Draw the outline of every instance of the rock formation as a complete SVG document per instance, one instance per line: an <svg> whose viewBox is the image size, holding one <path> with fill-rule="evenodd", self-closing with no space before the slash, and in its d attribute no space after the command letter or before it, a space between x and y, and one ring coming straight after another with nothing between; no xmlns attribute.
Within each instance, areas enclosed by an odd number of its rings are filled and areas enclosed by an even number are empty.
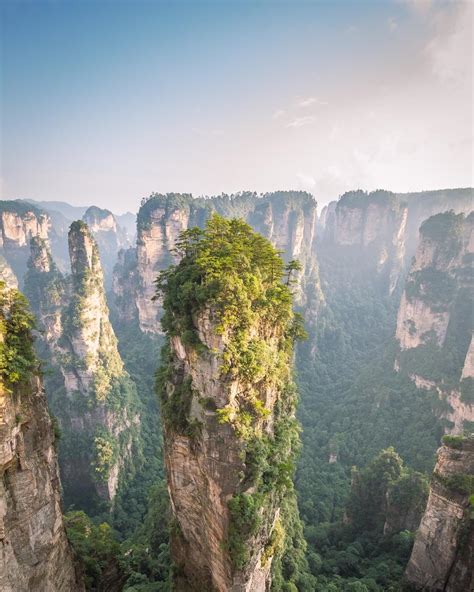
<svg viewBox="0 0 474 592"><path fill-rule="evenodd" d="M297 296L297 303L302 305L311 302L310 308L315 317L322 298L319 282L317 262L314 249L317 219L316 212L316 203L311 195L301 192L278 192L262 195L251 193L210 198L194 198L186 194L155 194L143 201L137 220L137 240L136 255L129 254L121 259L121 264L117 265L115 273L118 279L114 283L114 292L121 298L119 284L123 279L122 263L128 261L126 274L130 279L133 274L129 264L135 257L137 264L133 280L135 284L134 297L136 311L142 331L154 333L159 332L160 303L152 300L155 290L154 283L158 272L177 260L177 256L173 250L180 233L190 227L195 226L203 227L211 212L215 211L224 216L238 216L247 221L252 227L270 240L274 246L283 251L284 260L298 259L303 266ZM130 302L123 302L129 310L124 312L125 317L130 315Z"/></svg>
<svg viewBox="0 0 474 592"><path fill-rule="evenodd" d="M474 254L474 212L467 216L447 212L430 217L420 228L420 242L406 284L398 312L396 336L399 346L396 368L407 373L420 388L434 389L442 400L449 404L448 410L442 412L452 425L450 430L459 434L474 421L472 386L473 367L471 346L473 326L474 285L472 275L472 261Z"/></svg>
<svg viewBox="0 0 474 592"><path fill-rule="evenodd" d="M391 535L405 530L416 531L420 523L426 503L428 492L428 484L424 475L404 466L402 460L392 447L381 451L364 469L353 468L352 472L351 491L344 518L345 524L352 524L359 533L368 532L378 535Z"/></svg>
<svg viewBox="0 0 474 592"><path fill-rule="evenodd" d="M64 528L60 503L60 486L54 434L43 388L38 372L38 364L34 356L30 331L32 320L23 297L14 290L10 290L0 281L0 470L1 474L0 485L0 589L4 592L29 592L35 590L49 590L57 592L80 592L84 589Z"/></svg>
<svg viewBox="0 0 474 592"><path fill-rule="evenodd" d="M371 259L373 268L374 259L379 262L376 268L379 273L390 264L390 257L394 258L393 262L391 288L402 270L409 265L417 247L420 225L430 216L452 210L456 213L468 214L473 210L474 189L449 189L451 190L428 191L413 193L392 193L384 191L378 191L368 194L361 191L354 191L344 194L339 201L332 201L322 209L318 224L320 242L339 245L364 246L363 256Z"/></svg>
<svg viewBox="0 0 474 592"><path fill-rule="evenodd" d="M44 357L50 359L52 371L46 375L51 407L59 420L63 434L60 450L60 462L66 502L93 509L98 497L111 502L116 494L121 472L130 456L134 438L138 430L137 403L135 389L124 369L117 347L117 341L109 319L97 246L84 222L74 222L69 233L69 245L71 264L71 276L65 279L53 263L46 243L40 239L32 240L28 274L26 278L27 292L38 318Z"/></svg>
<svg viewBox="0 0 474 592"><path fill-rule="evenodd" d="M404 240L407 217L407 206L395 194L385 191L378 191L368 194L362 191L353 191L343 195L336 204L332 203L327 206L324 218L324 242L338 249L340 255L357 260L357 267L387 278L390 293L394 290L404 266L405 246Z"/></svg>
<svg viewBox="0 0 474 592"><path fill-rule="evenodd" d="M117 256L120 249L129 247L130 245L126 232L118 225L115 217L112 212L106 209L102 209L95 206L91 206L85 212L82 219L88 226L98 245L100 256L102 266L106 280L106 285L111 285L113 268L117 260Z"/></svg>
<svg viewBox="0 0 474 592"><path fill-rule="evenodd" d="M18 280L10 266L1 253L0 255L0 280L4 282L9 288L18 289Z"/></svg>
<svg viewBox="0 0 474 592"><path fill-rule="evenodd" d="M27 202L13 201L0 201L0 253L7 261L18 281L22 285L24 274L26 270L26 264L29 254L29 242L31 237L38 236L47 240L50 228L50 220L47 214Z"/></svg>
<svg viewBox="0 0 474 592"><path fill-rule="evenodd" d="M474 189L470 188L460 188L456 189L451 189L400 194L396 195L407 204L408 212L405 241L407 258L408 265L415 252L418 245L419 230L422 223L433 215L453 210L455 214L463 213L467 215L473 210L474 198Z"/></svg>
<svg viewBox="0 0 474 592"><path fill-rule="evenodd" d="M433 476L427 506L416 537L413 549L406 571L406 579L415 589L430 592L468 592L474 589L474 527L473 506L474 484L474 437L467 438L446 436L444 440L444 444L438 451L438 457Z"/></svg>
<svg viewBox="0 0 474 592"><path fill-rule="evenodd" d="M176 526L172 530L172 555L177 568L176 589L181 591L262 592L269 589L273 561L287 543L284 528L286 521L284 501L293 497L291 458L298 439L294 416L295 395L291 379L292 344L296 329L289 290L282 282L283 264L271 245L242 222L213 216L204 233L195 229L180 244L181 263L160 277L159 285L164 301L163 325L168 335L168 345L160 375L160 391L168 484Z"/></svg>

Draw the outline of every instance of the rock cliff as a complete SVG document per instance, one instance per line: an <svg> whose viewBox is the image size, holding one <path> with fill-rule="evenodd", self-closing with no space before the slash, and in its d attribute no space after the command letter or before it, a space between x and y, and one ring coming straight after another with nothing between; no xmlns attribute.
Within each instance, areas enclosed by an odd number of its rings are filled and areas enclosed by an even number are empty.
<svg viewBox="0 0 474 592"><path fill-rule="evenodd" d="M456 189L451 189L400 194L397 194L399 198L406 202L408 210L408 216L406 230L406 243L407 262L410 263L411 259L415 252L418 245L419 230L422 223L435 214L446 212L452 210L455 214L463 213L467 215L473 210L474 196L474 189L470 188L458 188Z"/></svg>
<svg viewBox="0 0 474 592"><path fill-rule="evenodd" d="M269 589L275 558L289 542L284 530L288 500L294 499L291 462L298 439L294 416L295 396L291 379L292 343L296 328L288 287L282 283L283 263L269 243L257 235L242 221L228 221L213 215L204 232L195 229L179 242L181 262L160 276L159 287L164 299L163 325L169 337L159 380L168 484L175 521L171 542L172 556L177 567L175 587L179 591L262 592Z"/></svg>
<svg viewBox="0 0 474 592"><path fill-rule="evenodd" d="M8 263L4 257L0 253L0 280L4 281L8 288L18 289L18 281L13 271Z"/></svg>
<svg viewBox="0 0 474 592"><path fill-rule="evenodd" d="M405 233L408 211L405 203L394 194L386 191L379 191L368 193L361 191L353 191L343 195L336 204L333 202L327 206L324 218L324 240L327 245L333 245L339 252L339 256L354 258L359 269L375 273L386 278L390 293L394 290L404 266L405 248Z"/></svg>
<svg viewBox="0 0 474 592"><path fill-rule="evenodd" d="M406 580L417 590L423 590L431 592L468 592L474 589L474 510L473 506L474 484L474 438L450 437L444 437L444 444L438 451L438 456L432 480L427 506L418 531L411 556L406 571Z"/></svg>
<svg viewBox="0 0 474 592"><path fill-rule="evenodd" d="M16 277L18 282L22 285L24 275L29 254L29 242L31 237L38 236L44 239L48 239L50 228L50 220L46 213L26 202L14 201L0 201L0 254L5 258Z"/></svg>
<svg viewBox="0 0 474 592"><path fill-rule="evenodd" d="M84 588L65 532L60 505L60 486L54 434L43 388L38 372L38 364L34 356L30 331L32 320L27 308L26 302L18 292L9 289L0 281L0 472L2 477L0 481L0 589L4 592L29 592L33 590L49 590L57 592L82 592Z"/></svg>
<svg viewBox="0 0 474 592"><path fill-rule="evenodd" d="M474 413L472 389L472 353L471 346L473 326L472 310L474 302L474 284L472 274L472 262L474 254L474 214L466 215L448 212L431 217L420 227L420 242L408 276L398 312L396 338L399 345L396 368L408 374L420 388L434 389L442 400L447 402L449 407L441 413L451 422L450 432L460 433L474 422Z"/></svg>
<svg viewBox="0 0 474 592"><path fill-rule="evenodd" d="M121 473L130 458L133 443L138 430L137 402L135 389L124 369L117 347L117 341L110 322L103 284L103 277L97 246L85 222L76 222L71 225L69 236L71 276L64 278L53 262L46 243L40 239L32 240L28 274L26 278L26 290L38 319L44 357L50 360L51 370L46 376L51 406L59 420L63 434L60 449L60 462L66 503L94 511L99 500L112 501L116 494Z"/></svg>
<svg viewBox="0 0 474 592"><path fill-rule="evenodd" d="M363 247L362 256L370 258L372 269L376 268L379 273L392 266L390 286L392 290L401 272L409 266L418 244L419 228L424 221L433 215L452 210L456 213L463 213L467 215L472 211L474 198L474 189L461 189L436 190L413 193L393 193L385 191L378 191L368 194L361 191L354 191L344 194L339 201L332 201L322 209L318 224L320 242L342 246Z"/></svg>
<svg viewBox="0 0 474 592"><path fill-rule="evenodd" d="M82 219L88 226L97 243L99 250L102 268L103 269L107 287L111 285L113 268L117 261L118 252L124 248L128 248L130 244L126 231L119 226L113 213L106 209L102 209L95 206L90 206L85 212Z"/></svg>
<svg viewBox="0 0 474 592"><path fill-rule="evenodd" d="M277 192L263 195L252 193L206 198L195 198L186 194L154 194L142 202L137 221L137 239L136 256L131 253L122 257L115 270L114 292L120 300L122 296L119 285L123 278L125 263L127 276L135 282L134 299L141 329L146 332L159 332L160 303L152 300L155 291L154 282L158 272L177 260L177 255L173 251L180 232L192 226L203 227L212 210L226 217L236 216L246 220L253 228L271 241L273 245L282 250L285 260L298 259L302 265L296 298L299 305L307 304L315 318L322 298L314 246L317 221L315 200L310 195L302 192ZM130 316L130 302L122 302L128 309L123 315ZM130 263L136 257L136 271L132 272Z"/></svg>

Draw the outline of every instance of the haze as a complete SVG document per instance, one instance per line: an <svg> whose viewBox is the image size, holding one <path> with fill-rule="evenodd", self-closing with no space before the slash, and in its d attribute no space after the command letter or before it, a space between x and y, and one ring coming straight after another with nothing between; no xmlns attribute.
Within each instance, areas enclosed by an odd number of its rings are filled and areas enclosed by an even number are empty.
<svg viewBox="0 0 474 592"><path fill-rule="evenodd" d="M310 190L322 204L353 188L405 191L473 185L472 40L472 2L391 1L378 2L180 2L138 3L8 2L1 4L2 38L2 152L1 175L2 199L64 200L76 204L95 204L118 211L136 210L141 197L155 191L185 191L197 195L246 190L267 191L292 188Z"/></svg>

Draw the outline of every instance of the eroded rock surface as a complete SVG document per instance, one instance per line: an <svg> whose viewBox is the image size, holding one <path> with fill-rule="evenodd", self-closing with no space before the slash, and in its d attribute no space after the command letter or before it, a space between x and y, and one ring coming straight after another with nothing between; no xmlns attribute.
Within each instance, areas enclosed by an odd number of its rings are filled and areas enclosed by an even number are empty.
<svg viewBox="0 0 474 592"><path fill-rule="evenodd" d="M418 590L434 592L468 592L474 588L474 522L472 514L473 510L468 498L474 487L474 438L459 438L448 439L446 444L439 449L426 510L420 525L406 572L406 579Z"/></svg>
<svg viewBox="0 0 474 592"><path fill-rule="evenodd" d="M11 592L51 591L58 592L81 592L85 589L65 532L60 503L60 483L53 431L42 383L33 366L30 377L24 377L15 384L9 384L2 373L0 380L0 591ZM0 336L0 348L4 348L9 329L3 322L11 316L4 298L6 288L2 286L2 332ZM19 339L31 339L26 332Z"/></svg>

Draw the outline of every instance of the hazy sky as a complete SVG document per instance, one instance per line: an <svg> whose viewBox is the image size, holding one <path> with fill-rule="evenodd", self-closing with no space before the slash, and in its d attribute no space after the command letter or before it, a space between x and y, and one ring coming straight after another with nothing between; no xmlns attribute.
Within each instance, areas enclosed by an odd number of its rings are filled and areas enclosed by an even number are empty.
<svg viewBox="0 0 474 592"><path fill-rule="evenodd" d="M425 0L244 1L106 2L1 0L2 134L1 186L3 199L22 198L65 200L77 204L94 204L120 211L137 209L140 198L153 192L184 191L199 195L244 190L307 189L323 204L351 188L384 188L401 191L473 185L473 6L472 2Z"/></svg>

